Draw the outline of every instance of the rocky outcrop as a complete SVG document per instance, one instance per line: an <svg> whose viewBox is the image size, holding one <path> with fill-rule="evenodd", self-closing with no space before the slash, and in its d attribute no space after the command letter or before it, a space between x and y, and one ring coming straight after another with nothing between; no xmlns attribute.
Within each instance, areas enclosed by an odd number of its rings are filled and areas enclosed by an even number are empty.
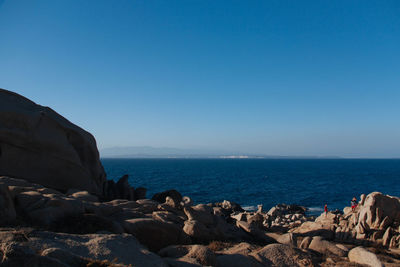
<svg viewBox="0 0 400 267"><path fill-rule="evenodd" d="M366 225L371 229L379 229L381 225L387 217L389 221L395 221L400 222L400 199L396 197L388 196L378 192L373 192L367 196L363 205L360 205L358 219L358 223Z"/></svg>
<svg viewBox="0 0 400 267"><path fill-rule="evenodd" d="M103 185L103 190L101 198L104 201L110 201L116 199L124 199L132 201L145 198L146 194L146 189L144 188L136 189L130 185L128 181L129 177L128 175L123 175L116 183L112 180L107 180Z"/></svg>
<svg viewBox="0 0 400 267"><path fill-rule="evenodd" d="M357 234L358 215L360 210L343 214L323 214L314 221L309 219L299 226L284 228L269 227L266 223L268 216L295 218L298 210L293 214L288 213L287 205L278 205L287 210L279 215L274 208L269 216L262 208L255 212L243 212L227 201L217 204L200 204L192 207L189 201L174 201L173 195L167 195L158 201L147 199L133 200L119 199L103 202L87 191L72 189L65 193L23 180L7 177L0 177L0 204L2 215L0 219L3 226L14 228L0 228L0 252L3 256L1 266L23 266L28 262L38 266L83 266L97 264L101 266L125 266L129 264L136 266L234 266L329 266L336 264L344 266L349 263L347 257L348 249L354 246L347 239L345 247L338 239L341 229L350 229ZM365 224L366 239L355 239L354 244L365 241L372 242L391 248L398 248L400 240L398 221L387 214L376 230ZM400 260L393 257L387 258L390 253L386 248L383 258L394 264L400 264ZM123 178L119 192L126 192L127 178ZM123 252L130 255L121 255L114 251L124 245ZM356 262L359 253L355 249L351 259ZM110 263L111 255L119 257L117 261ZM323 237L316 233L330 233ZM160 252L158 256L150 252Z"/></svg>
<svg viewBox="0 0 400 267"><path fill-rule="evenodd" d="M100 161L95 139L91 134L73 124L50 108L38 105L22 96L6 90L0 89L0 175L6 175L20 178L65 192L71 188L81 189L98 195L102 194L102 186L106 179L106 175Z"/></svg>

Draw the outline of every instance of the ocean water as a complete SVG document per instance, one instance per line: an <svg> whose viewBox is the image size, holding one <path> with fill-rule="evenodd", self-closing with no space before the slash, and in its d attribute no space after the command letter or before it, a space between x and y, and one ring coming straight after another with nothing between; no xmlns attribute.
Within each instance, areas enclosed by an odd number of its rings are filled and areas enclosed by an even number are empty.
<svg viewBox="0 0 400 267"><path fill-rule="evenodd" d="M116 180L126 173L130 175L129 181L132 186L137 187L142 186L148 189L147 197L151 198L154 193L170 189L176 189L183 195L190 196L195 203L206 203L230 200L241 204L243 208L252 209L262 203L266 209L279 203L296 204L308 207L313 215L320 213L325 203L327 204L329 209L342 209L349 204L353 196L359 198L360 194L376 191L391 195L400 196L400 159L395 159L102 159L108 178Z"/></svg>

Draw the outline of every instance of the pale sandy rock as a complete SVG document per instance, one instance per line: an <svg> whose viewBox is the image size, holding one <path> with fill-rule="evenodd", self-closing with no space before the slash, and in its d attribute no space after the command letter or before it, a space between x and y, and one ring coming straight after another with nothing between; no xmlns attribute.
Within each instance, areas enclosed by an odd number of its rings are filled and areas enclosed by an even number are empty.
<svg viewBox="0 0 400 267"><path fill-rule="evenodd" d="M54 189L44 187L41 185L33 183L27 181L22 179L18 179L5 176L1 176L3 177L0 177L0 184L8 186L8 188L10 192L10 196L14 199L16 195L17 195L22 192L29 191L35 191L41 194L48 194L63 195L62 193Z"/></svg>
<svg viewBox="0 0 400 267"><path fill-rule="evenodd" d="M198 221L194 220L186 220L184 224L183 231L188 235L194 240L200 242L206 242L214 239L215 237L214 232L202 223Z"/></svg>
<svg viewBox="0 0 400 267"><path fill-rule="evenodd" d="M183 257L186 258L191 258L196 259L196 261L205 266L215 266L216 264L216 255L210 249L205 246L201 245L192 245L189 250L188 254Z"/></svg>
<svg viewBox="0 0 400 267"><path fill-rule="evenodd" d="M18 232L13 229L7 230L3 228L0 231L0 247L2 253L13 257L13 264L10 265L0 264L2 266L85 266L87 264L80 265L71 263L78 261L82 258L101 261L106 260L122 266L126 266L130 265L140 267L154 266L155 267L167 267L166 263L157 255L150 252L141 245L132 235L124 234L119 235L111 234L87 234L81 235L69 234L65 234L27 229L20 229ZM43 265L37 264L38 259L42 263L44 259L48 265ZM53 262L61 263L61 265L53 265ZM51 258L51 262L46 260ZM30 265L26 265L29 261Z"/></svg>
<svg viewBox="0 0 400 267"><path fill-rule="evenodd" d="M351 214L352 212L352 208L350 207L345 207L343 210L344 215Z"/></svg>
<svg viewBox="0 0 400 267"><path fill-rule="evenodd" d="M167 266L161 258L145 249L133 236L125 234L121 235L108 234L98 234L80 235L62 234L47 232L34 232L29 239L29 244L39 250L43 250L46 248L57 248L81 257L90 258L100 260L106 260L111 261L116 260L116 263L137 266L158 266L162 267Z"/></svg>
<svg viewBox="0 0 400 267"><path fill-rule="evenodd" d="M322 254L327 254L331 253L338 256L342 257L346 256L348 251L340 248L333 243L326 240L323 240L323 238L319 236L315 237L314 236L308 248L309 249L319 252Z"/></svg>
<svg viewBox="0 0 400 267"><path fill-rule="evenodd" d="M253 215L248 215L247 218L247 222L250 224L252 224L262 229L263 228L263 224L264 218L260 213L256 213Z"/></svg>
<svg viewBox="0 0 400 267"><path fill-rule="evenodd" d="M278 215L279 211L276 207L272 207L267 213L268 216L274 217Z"/></svg>
<svg viewBox="0 0 400 267"><path fill-rule="evenodd" d="M92 195L87 191L80 191L72 194L71 197L85 201L94 202L99 202L99 200L97 196Z"/></svg>
<svg viewBox="0 0 400 267"><path fill-rule="evenodd" d="M364 228L368 227L374 229L378 229L385 217L387 217L392 221L400 221L400 199L396 197L388 196L378 192L373 192L368 195L365 200L364 205L360 207L359 216L359 223L364 223Z"/></svg>
<svg viewBox="0 0 400 267"><path fill-rule="evenodd" d="M214 224L214 215L213 208L207 205L203 204L201 204L191 207L185 207L184 210L185 213L188 218L188 220L194 220L200 222L205 225L210 225Z"/></svg>
<svg viewBox="0 0 400 267"><path fill-rule="evenodd" d="M345 246L342 244L335 244L337 247L344 251L348 253L349 249Z"/></svg>
<svg viewBox="0 0 400 267"><path fill-rule="evenodd" d="M292 233L286 233L282 235L279 235L276 239L276 241L282 244L293 246L297 247L297 240L296 236Z"/></svg>
<svg viewBox="0 0 400 267"><path fill-rule="evenodd" d="M338 223L338 217L337 215L330 212L326 213L325 212L320 215L320 216L315 219L315 222L328 225L332 225Z"/></svg>
<svg viewBox="0 0 400 267"><path fill-rule="evenodd" d="M0 174L17 177L65 192L72 187L85 190L101 196L103 184L107 178L102 166L94 137L89 133L73 124L51 109L38 105L24 97L12 92L0 89L0 149L2 157L0 163Z"/></svg>
<svg viewBox="0 0 400 267"><path fill-rule="evenodd" d="M364 205L366 197L366 195L365 194L361 194L360 197L359 205Z"/></svg>
<svg viewBox="0 0 400 267"><path fill-rule="evenodd" d="M252 252L259 249L259 247L255 245L250 244L245 242L241 242L241 243L234 245L234 246L227 249L220 251L220 253L227 254L239 254L247 256L248 255Z"/></svg>
<svg viewBox="0 0 400 267"><path fill-rule="evenodd" d="M310 255L294 247L282 244L270 244L259 250L249 255L251 255L262 264L265 266L272 266L270 265L284 267L307 266L313 266L312 261Z"/></svg>
<svg viewBox="0 0 400 267"><path fill-rule="evenodd" d="M390 243L390 241L392 237L393 231L391 227L388 227L385 232L382 238L382 245L386 247L388 247Z"/></svg>
<svg viewBox="0 0 400 267"><path fill-rule="evenodd" d="M354 262L360 264L364 264L368 266L375 267L381 267L383 266L381 262L374 253L372 253L368 251L362 247L358 247L351 249L348 254L348 257L350 262Z"/></svg>
<svg viewBox="0 0 400 267"><path fill-rule="evenodd" d="M254 239L260 242L269 243L276 243L276 240L270 237L266 232L262 230L257 226L253 225L255 224L250 224L246 222L240 221L236 221L236 226L241 229L248 233Z"/></svg>
<svg viewBox="0 0 400 267"><path fill-rule="evenodd" d="M299 247L302 249L308 249L309 246L313 238L309 236L305 236L307 237L303 238L302 242L301 242Z"/></svg>
<svg viewBox="0 0 400 267"><path fill-rule="evenodd" d="M327 239L333 239L335 234L334 230L335 230L334 226L333 226L329 224L322 224L317 222L307 221L300 226L290 231L296 234L300 234L304 236L322 236Z"/></svg>

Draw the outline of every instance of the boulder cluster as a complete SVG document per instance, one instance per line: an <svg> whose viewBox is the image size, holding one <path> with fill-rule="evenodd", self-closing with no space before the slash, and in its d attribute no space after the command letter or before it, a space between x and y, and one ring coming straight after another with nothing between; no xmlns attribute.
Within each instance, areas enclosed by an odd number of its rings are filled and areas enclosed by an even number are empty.
<svg viewBox="0 0 400 267"><path fill-rule="evenodd" d="M317 218L308 217L306 208L300 206L280 204L266 211L260 205L257 211L246 211L238 204L226 200L219 203L200 204L194 205L191 199L172 189L155 194L151 199L147 198L145 188L134 188L129 184L127 174L116 182L107 179L100 160L94 137L47 107L43 107L15 93L0 89L0 266L54 266L58 267L91 266L160 266L164 267L197 266L255 266L400 266L400 199L376 192L362 196L356 210L346 207L343 212L323 213Z"/></svg>
<svg viewBox="0 0 400 267"><path fill-rule="evenodd" d="M254 212L244 211L238 204L228 201L220 203L201 204L193 205L189 197L183 197L177 190L170 190L156 194L150 199L129 200L125 199L101 200L87 191L71 190L65 193L20 179L3 176L0 180L0 252L1 266L206 266L331 266L340 265L345 266L351 262L373 266L382 266L388 263L400 264L398 257L399 223L400 206L394 202L400 203L400 199L374 192L363 198L355 210L345 208L344 214L324 213L314 220L306 215L306 209L300 206L279 204L265 213L261 206Z"/></svg>

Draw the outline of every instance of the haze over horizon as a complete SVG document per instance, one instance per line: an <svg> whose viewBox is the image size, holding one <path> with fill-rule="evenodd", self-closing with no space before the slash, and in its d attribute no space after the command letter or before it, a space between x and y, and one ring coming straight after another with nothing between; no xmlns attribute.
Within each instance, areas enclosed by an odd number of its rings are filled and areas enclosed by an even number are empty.
<svg viewBox="0 0 400 267"><path fill-rule="evenodd" d="M216 151L236 151L247 154L294 156L323 156L391 158L400 158L400 74L400 1L311 1L305 2L285 1L195 1L56 1L0 0L0 88L14 91L44 106L48 106L95 136L100 150L111 147L147 146Z"/></svg>

